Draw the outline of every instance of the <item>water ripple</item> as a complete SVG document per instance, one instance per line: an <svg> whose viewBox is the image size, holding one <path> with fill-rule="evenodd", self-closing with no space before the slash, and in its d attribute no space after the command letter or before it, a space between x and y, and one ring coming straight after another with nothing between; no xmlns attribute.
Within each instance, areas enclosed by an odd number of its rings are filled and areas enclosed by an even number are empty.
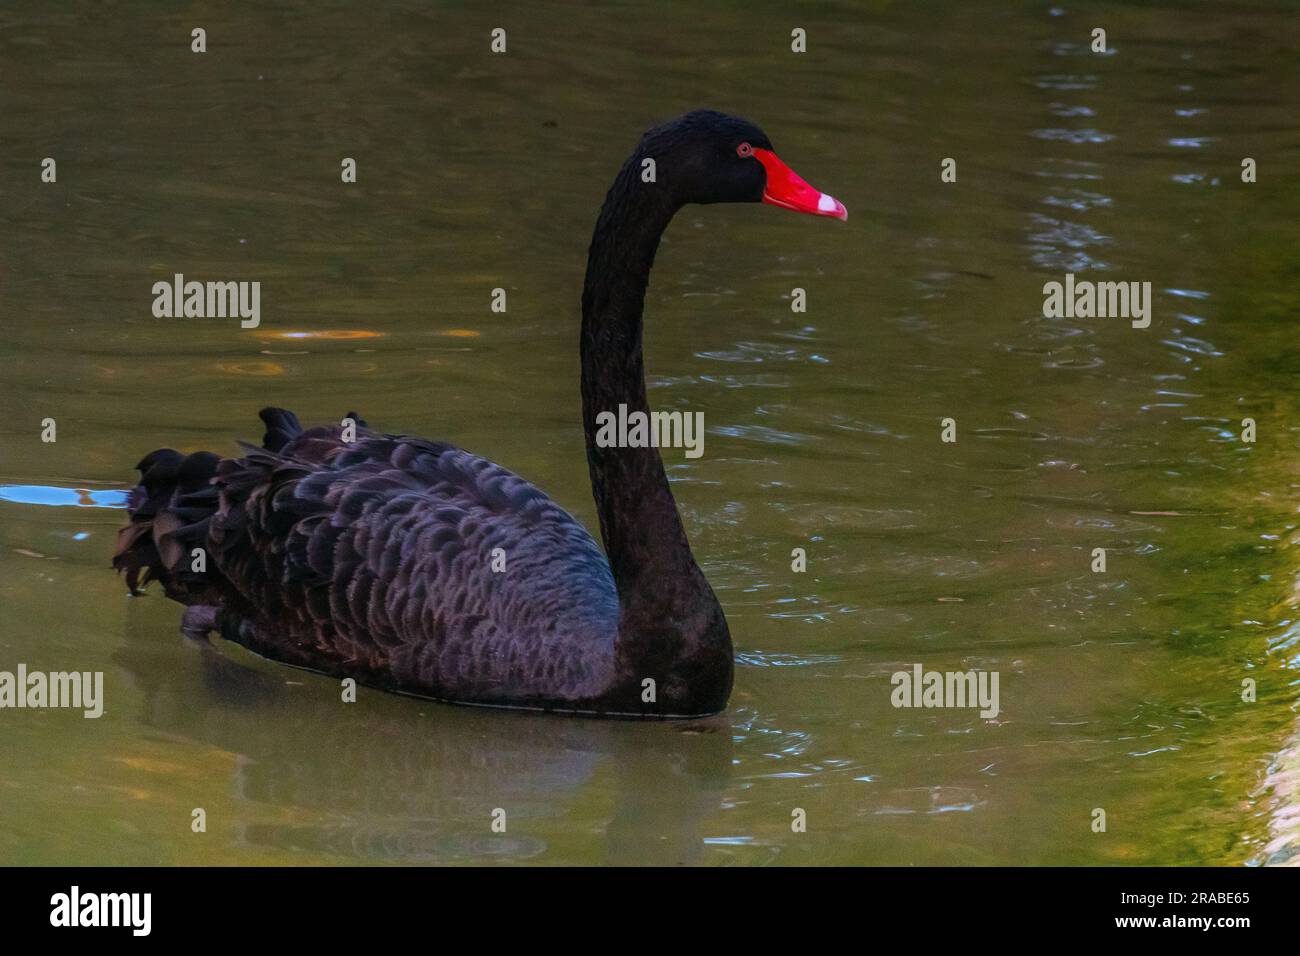
<svg viewBox="0 0 1300 956"><path fill-rule="evenodd" d="M1104 143L1115 139L1115 135L1091 128L1076 130L1057 128L1046 128L1033 131L1032 135L1037 138L1049 141L1059 141L1077 144L1088 143Z"/></svg>

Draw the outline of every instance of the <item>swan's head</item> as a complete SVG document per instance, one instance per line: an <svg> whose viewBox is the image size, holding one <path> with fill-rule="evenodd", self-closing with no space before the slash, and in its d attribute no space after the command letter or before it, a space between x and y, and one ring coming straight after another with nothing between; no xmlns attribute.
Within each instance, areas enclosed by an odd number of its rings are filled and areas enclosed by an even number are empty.
<svg viewBox="0 0 1300 956"><path fill-rule="evenodd" d="M847 219L847 209L837 199L812 187L778 158L767 135L751 122L719 112L702 110L690 113L647 133L638 155L655 159L656 176L673 190L679 203L764 202L803 213Z"/></svg>

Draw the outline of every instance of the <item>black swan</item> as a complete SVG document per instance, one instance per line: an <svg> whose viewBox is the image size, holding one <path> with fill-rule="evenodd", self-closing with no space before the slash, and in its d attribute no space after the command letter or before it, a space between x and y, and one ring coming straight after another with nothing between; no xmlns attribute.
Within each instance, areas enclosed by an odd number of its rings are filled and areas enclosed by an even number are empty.
<svg viewBox="0 0 1300 956"><path fill-rule="evenodd" d="M369 431L359 419L351 436L341 424L304 430L290 411L266 408L264 448L244 444L241 459L161 449L144 457L113 561L133 594L150 578L160 581L167 596L186 605L182 629L196 639L212 631L265 657L379 688L451 702L626 717L696 717L724 709L733 683L733 649L723 610L693 557L657 448L600 447L596 417L604 410L648 410L642 355L642 306L657 246L674 213L686 203L759 202L844 220L844 205L809 186L775 156L766 134L749 122L713 111L696 111L646 133L610 188L592 235L582 300L581 393L589 472L606 554L579 523L532 484L490 461L444 443Z"/></svg>

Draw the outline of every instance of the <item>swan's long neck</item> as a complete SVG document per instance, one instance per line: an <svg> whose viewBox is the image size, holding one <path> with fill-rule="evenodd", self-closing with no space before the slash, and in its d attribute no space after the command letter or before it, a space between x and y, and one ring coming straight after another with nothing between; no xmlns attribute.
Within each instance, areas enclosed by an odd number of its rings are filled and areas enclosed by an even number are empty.
<svg viewBox="0 0 1300 956"><path fill-rule="evenodd" d="M642 349L642 317L645 294L658 243L677 208L665 186L640 182L640 162L634 154L613 184L599 217L591 245L582 303L581 372L583 419L590 474L605 547L619 594L621 615L620 640L638 643L641 656L660 659L691 657L725 658L726 682L730 686L730 642L719 605L693 557L657 448L602 447L597 443L598 417L602 412L648 412Z"/></svg>

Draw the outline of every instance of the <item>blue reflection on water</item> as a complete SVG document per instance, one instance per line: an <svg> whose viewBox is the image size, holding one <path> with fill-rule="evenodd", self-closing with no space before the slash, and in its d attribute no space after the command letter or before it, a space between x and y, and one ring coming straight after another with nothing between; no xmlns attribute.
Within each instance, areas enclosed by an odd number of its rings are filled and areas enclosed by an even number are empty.
<svg viewBox="0 0 1300 956"><path fill-rule="evenodd" d="M0 500L26 504L69 507L126 508L127 492L120 490L92 490L33 485L0 485Z"/></svg>

